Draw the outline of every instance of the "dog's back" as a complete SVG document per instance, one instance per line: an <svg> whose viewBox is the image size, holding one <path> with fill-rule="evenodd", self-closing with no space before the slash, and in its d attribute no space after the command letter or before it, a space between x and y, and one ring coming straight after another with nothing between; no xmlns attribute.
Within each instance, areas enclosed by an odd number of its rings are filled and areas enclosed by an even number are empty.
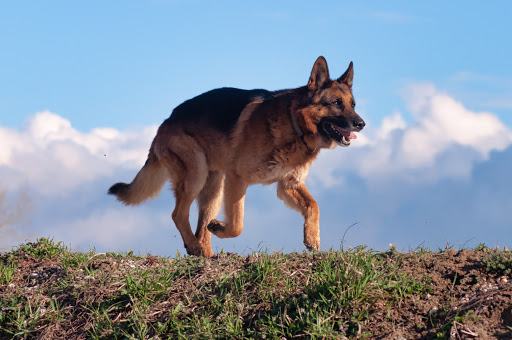
<svg viewBox="0 0 512 340"><path fill-rule="evenodd" d="M225 87L208 91L182 103L173 110L171 115L163 124L179 124L183 126L190 125L199 126L204 126L208 128L213 128L224 134L229 134L234 127L243 109L248 103L257 98L261 98L265 99L271 97L274 92L262 89L245 90L236 88Z"/></svg>

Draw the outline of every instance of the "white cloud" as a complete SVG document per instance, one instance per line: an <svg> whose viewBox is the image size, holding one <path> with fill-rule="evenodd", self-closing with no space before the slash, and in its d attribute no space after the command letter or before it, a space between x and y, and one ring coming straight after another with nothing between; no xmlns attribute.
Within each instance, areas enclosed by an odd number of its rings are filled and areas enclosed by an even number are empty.
<svg viewBox="0 0 512 340"><path fill-rule="evenodd" d="M505 150L512 142L512 131L490 112L473 112L452 97L441 92L432 85L421 84L409 87L405 93L406 100L414 121L407 125L401 114L397 112L383 120L380 126L364 134L365 138L356 140L351 148L323 152L312 170L312 180L327 186L343 183L343 175L353 173L370 180L383 179L396 175L408 180L434 179L449 176L463 177L469 175L475 162L486 160L491 151Z"/></svg>
<svg viewBox="0 0 512 340"><path fill-rule="evenodd" d="M420 166L432 163L437 155L445 150L451 145L457 145L470 147L485 157L493 150L503 150L512 142L512 132L491 113L484 112L476 113L466 109L463 105L447 95L438 91L431 85L420 85L409 88L409 104L412 112L417 119L417 124L406 130L401 146L405 159L409 166Z"/></svg>
<svg viewBox="0 0 512 340"><path fill-rule="evenodd" d="M97 128L85 133L76 130L72 126L70 121L54 113L45 111L35 114L21 131L0 127L0 174L2 181L3 189L14 190L23 186L35 188L37 192L47 195L58 194L75 188L99 178L110 176L119 168L137 168L144 162L152 139L156 131L156 127L152 126L136 131L127 131L123 132L110 128Z"/></svg>
<svg viewBox="0 0 512 340"><path fill-rule="evenodd" d="M378 139L387 139L390 135L392 133L397 130L401 130L405 129L407 125L403 118L399 112L395 112L390 116L385 117L382 122L379 130L377 136Z"/></svg>
<svg viewBox="0 0 512 340"><path fill-rule="evenodd" d="M81 249L86 250L94 247L103 249L118 250L126 249L137 245L141 240L145 239L160 226L164 226L170 224L170 218L168 212L163 210L158 214L151 213L143 208L136 208L119 206L118 208L100 209L91 212L88 216L69 221L61 222L46 231L47 235L58 235L58 239L61 240L74 249Z"/></svg>

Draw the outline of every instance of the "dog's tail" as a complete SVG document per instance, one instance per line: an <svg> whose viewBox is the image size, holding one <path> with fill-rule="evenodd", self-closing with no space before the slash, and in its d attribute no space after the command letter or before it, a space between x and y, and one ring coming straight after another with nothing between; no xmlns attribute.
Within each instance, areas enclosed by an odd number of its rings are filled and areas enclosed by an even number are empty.
<svg viewBox="0 0 512 340"><path fill-rule="evenodd" d="M140 203L149 198L156 196L165 182L168 178L168 174L154 153L152 148L151 148L147 159L144 165L130 184L124 183L117 183L110 187L107 194L115 195L119 201L127 205L135 205Z"/></svg>

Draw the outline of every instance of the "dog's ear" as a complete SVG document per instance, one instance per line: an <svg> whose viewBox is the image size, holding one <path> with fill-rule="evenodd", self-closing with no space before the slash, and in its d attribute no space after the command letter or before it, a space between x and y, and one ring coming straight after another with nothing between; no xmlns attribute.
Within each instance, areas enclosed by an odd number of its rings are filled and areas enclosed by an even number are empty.
<svg viewBox="0 0 512 340"><path fill-rule="evenodd" d="M338 77L338 82L343 83L344 83L351 88L352 88L353 79L354 73L353 66L353 62L351 61L347 69L339 79Z"/></svg>
<svg viewBox="0 0 512 340"><path fill-rule="evenodd" d="M309 80L307 86L310 91L315 91L322 88L330 79L329 72L326 60L323 56L319 56L316 60L313 66Z"/></svg>

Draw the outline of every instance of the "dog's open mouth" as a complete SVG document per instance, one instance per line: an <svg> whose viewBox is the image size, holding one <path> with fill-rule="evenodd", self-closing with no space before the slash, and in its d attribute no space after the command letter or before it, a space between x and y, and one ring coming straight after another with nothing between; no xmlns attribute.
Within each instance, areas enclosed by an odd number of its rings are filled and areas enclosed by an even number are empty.
<svg viewBox="0 0 512 340"><path fill-rule="evenodd" d="M352 140L357 138L357 136L354 132L344 129L337 125L334 121L328 120L324 120L321 124L322 131L327 137L335 141L338 145L343 146L349 146Z"/></svg>

